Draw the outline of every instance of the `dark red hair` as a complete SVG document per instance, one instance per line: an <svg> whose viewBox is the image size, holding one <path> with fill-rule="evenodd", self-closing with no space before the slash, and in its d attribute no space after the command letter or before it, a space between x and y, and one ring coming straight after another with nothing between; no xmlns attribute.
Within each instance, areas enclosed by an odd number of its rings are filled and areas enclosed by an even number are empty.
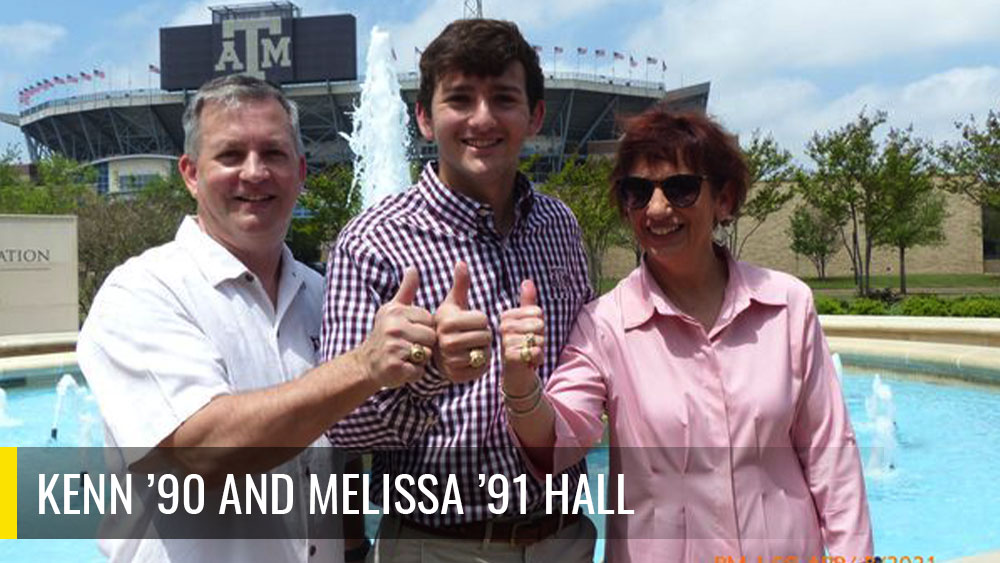
<svg viewBox="0 0 1000 563"><path fill-rule="evenodd" d="M616 156L616 163L611 175L611 194L621 213L626 215L626 208L617 187L620 180L629 175L636 166L642 163L653 165L660 163L668 163L676 167L683 165L695 173L705 176L709 181L716 196L724 189L730 189L733 199L732 216L737 215L745 200L749 186L748 169L735 136L727 132L716 122L702 113L694 112L672 112L662 105L657 105L638 115L625 120Z"/></svg>

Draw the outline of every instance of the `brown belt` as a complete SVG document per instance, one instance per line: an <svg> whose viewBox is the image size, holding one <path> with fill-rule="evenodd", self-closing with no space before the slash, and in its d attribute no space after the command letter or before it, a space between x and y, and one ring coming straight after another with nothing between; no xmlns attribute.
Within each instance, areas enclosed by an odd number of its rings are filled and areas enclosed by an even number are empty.
<svg viewBox="0 0 1000 563"><path fill-rule="evenodd" d="M542 541L565 527L575 524L580 518L579 514L553 514L530 519L510 521L486 521L446 526L429 526L405 518L401 519L403 525L430 535L444 538L508 543L515 546L526 546Z"/></svg>

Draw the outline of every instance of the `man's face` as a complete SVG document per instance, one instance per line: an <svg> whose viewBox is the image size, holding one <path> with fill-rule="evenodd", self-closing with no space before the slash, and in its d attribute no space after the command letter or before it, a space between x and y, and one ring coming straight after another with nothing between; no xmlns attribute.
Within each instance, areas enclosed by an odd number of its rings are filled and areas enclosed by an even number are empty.
<svg viewBox="0 0 1000 563"><path fill-rule="evenodd" d="M282 242L287 232L293 209L305 178L306 167L304 155L298 154L287 112L276 99L246 101L233 109L210 101L201 111L200 152L195 160L184 154L179 163L187 188L198 203L199 223L205 232L238 255L271 250Z"/></svg>
<svg viewBox="0 0 1000 563"><path fill-rule="evenodd" d="M439 149L439 176L446 185L468 195L481 195L483 189L493 189L497 186L512 185L524 141L540 129L544 112L544 102L540 100L532 112L526 92L524 68L521 63L514 61L499 76L477 77L455 72L445 74L439 78L434 91L430 108L417 107L418 125L426 139L437 142Z"/></svg>

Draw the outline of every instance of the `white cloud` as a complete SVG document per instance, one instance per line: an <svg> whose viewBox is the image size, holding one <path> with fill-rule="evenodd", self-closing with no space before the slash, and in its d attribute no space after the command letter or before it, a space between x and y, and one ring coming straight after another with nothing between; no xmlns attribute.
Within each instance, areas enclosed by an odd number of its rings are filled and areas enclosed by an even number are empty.
<svg viewBox="0 0 1000 563"><path fill-rule="evenodd" d="M777 140L788 149L801 156L806 143L816 131L825 132L844 125L854 119L862 109L888 111L888 124L899 128L913 124L916 134L936 143L957 139L954 123L975 115L980 118L1000 104L1000 68L992 66L958 67L935 73L901 85L887 85L875 83L860 84L839 97L822 97L822 91L809 81L772 79L754 83L724 84L720 89L713 84L709 110L721 119L726 126L744 136L756 128L773 132Z"/></svg>
<svg viewBox="0 0 1000 563"><path fill-rule="evenodd" d="M697 2L669 2L658 16L639 23L628 44L629 48L642 52L669 53L671 62L691 72L697 69L707 74L753 74L772 69L802 69L833 68L879 61L891 56L920 54L942 49L973 45L979 43L996 45L1000 40L1000 3L992 0L958 0L947 2L936 0L909 0L905 2L872 2L864 0L706 0Z"/></svg>
<svg viewBox="0 0 1000 563"><path fill-rule="evenodd" d="M0 25L0 52L5 53L19 59L28 59L49 53L54 45L66 35L65 28L52 24L30 21L12 25Z"/></svg>

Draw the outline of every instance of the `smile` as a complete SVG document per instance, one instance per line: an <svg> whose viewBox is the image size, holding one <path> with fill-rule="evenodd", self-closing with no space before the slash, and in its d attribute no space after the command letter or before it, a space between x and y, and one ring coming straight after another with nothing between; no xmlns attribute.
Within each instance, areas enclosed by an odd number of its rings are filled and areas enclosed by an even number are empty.
<svg viewBox="0 0 1000 563"><path fill-rule="evenodd" d="M480 149L490 148L498 145L503 141L498 138L492 139L464 139L462 143L473 148Z"/></svg>
<svg viewBox="0 0 1000 563"><path fill-rule="evenodd" d="M654 234L659 236L671 234L681 229L683 225L679 224L674 224L667 226L659 226L655 227L651 226L647 229Z"/></svg>
<svg viewBox="0 0 1000 563"><path fill-rule="evenodd" d="M273 200L275 196L271 195L242 195L234 197L239 201L255 203L266 201Z"/></svg>

